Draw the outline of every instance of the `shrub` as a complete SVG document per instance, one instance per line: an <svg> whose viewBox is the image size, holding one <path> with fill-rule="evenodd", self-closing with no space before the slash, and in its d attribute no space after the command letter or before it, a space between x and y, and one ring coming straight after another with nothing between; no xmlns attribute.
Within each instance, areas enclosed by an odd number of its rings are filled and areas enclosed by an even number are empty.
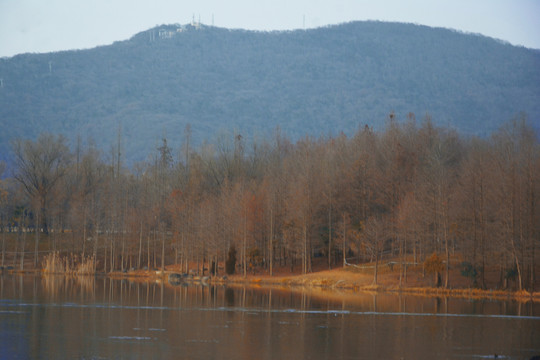
<svg viewBox="0 0 540 360"><path fill-rule="evenodd" d="M518 275L517 267L514 264L514 267L507 269L506 268L505 278L508 280L514 280Z"/></svg>
<svg viewBox="0 0 540 360"><path fill-rule="evenodd" d="M425 260L424 265L426 273L435 274L435 280L436 286L440 286L441 282L441 279L440 274L444 269L442 258L440 257L434 252L429 258Z"/></svg>
<svg viewBox="0 0 540 360"><path fill-rule="evenodd" d="M473 283L473 287L477 285L477 279L478 273L477 269L470 263L465 261L461 263L461 275L463 276L471 279Z"/></svg>
<svg viewBox="0 0 540 360"><path fill-rule="evenodd" d="M248 252L248 257L250 265L255 266L260 266L263 262L263 257L261 252L259 248L255 247L256 248L251 248Z"/></svg>

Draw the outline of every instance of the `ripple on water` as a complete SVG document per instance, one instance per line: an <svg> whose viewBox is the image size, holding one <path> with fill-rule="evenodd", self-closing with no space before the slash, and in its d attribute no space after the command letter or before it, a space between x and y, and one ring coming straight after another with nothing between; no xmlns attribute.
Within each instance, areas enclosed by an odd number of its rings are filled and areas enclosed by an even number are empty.
<svg viewBox="0 0 540 360"><path fill-rule="evenodd" d="M135 340L139 341L152 340L152 338L150 337L131 336L130 336L109 336L109 339L116 340Z"/></svg>

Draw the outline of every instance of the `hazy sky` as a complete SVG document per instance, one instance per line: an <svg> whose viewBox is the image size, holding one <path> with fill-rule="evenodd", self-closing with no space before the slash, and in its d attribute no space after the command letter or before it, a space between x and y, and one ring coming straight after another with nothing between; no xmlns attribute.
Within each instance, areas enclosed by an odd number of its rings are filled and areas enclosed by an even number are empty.
<svg viewBox="0 0 540 360"><path fill-rule="evenodd" d="M127 39L139 32L161 24L189 23L193 16L205 24L229 28L239 28L259 30L279 30L315 27L357 20L377 20L407 22L455 29L467 32L478 33L507 41L513 44L540 49L540 0L231 0L11 0L0 0L0 57L29 52L45 52L72 49L88 48Z"/></svg>

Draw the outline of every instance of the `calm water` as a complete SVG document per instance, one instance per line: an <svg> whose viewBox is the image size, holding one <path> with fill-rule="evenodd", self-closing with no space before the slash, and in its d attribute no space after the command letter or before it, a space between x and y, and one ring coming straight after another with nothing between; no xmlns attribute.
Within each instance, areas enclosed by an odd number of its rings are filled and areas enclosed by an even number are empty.
<svg viewBox="0 0 540 360"><path fill-rule="evenodd" d="M103 278L38 277L3 275L0 279L0 359L479 359L493 358L494 354L503 359L527 359L540 353L540 305L510 301L468 300L403 296L379 294L338 295L330 292L259 288L189 285L175 287L160 283L141 283Z"/></svg>

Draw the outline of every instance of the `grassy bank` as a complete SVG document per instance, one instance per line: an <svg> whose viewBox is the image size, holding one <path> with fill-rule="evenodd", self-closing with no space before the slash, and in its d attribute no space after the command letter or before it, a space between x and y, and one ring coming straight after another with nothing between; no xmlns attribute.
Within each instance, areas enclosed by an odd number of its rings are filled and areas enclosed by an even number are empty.
<svg viewBox="0 0 540 360"><path fill-rule="evenodd" d="M226 276L205 277L195 276L185 280L198 282L202 279L205 283L231 285L270 286L293 288L303 287L304 288L321 289L327 292L336 292L352 294L359 292L374 292L397 293L420 296L454 297L479 299L483 298L507 300L514 299L521 301L531 301L540 302L540 292L517 291L511 288L507 289L479 289L468 285L468 279L455 279L450 288L437 287L432 285L432 276L423 276L421 267L408 269L407 281L402 280L402 286L399 286L399 268L389 269L382 269L379 274L377 284L373 284L373 275L369 269L363 270L352 268L341 268L330 270L322 270L307 274L292 274L281 271L278 275L272 276L262 273L249 274L245 277L239 274ZM120 278L129 278L140 281L159 280L167 283L168 273L181 273L175 265L167 267L165 271L148 271L138 270L124 273L118 272L110 273L109 276Z"/></svg>
<svg viewBox="0 0 540 360"><path fill-rule="evenodd" d="M361 291L380 292L388 292L422 296L444 296L466 298L516 299L523 301L531 301L540 302L540 292L534 292L506 290L485 289L473 288L450 288L446 289L441 287L423 286L412 286L406 285L399 287L399 283L393 283L390 281L394 278L393 274L383 275L381 281L373 285L372 276L355 273L341 269L328 271L323 271L306 275L286 276L269 277L263 276L233 276L228 278L225 282L239 284L266 285L274 285L298 287L298 286L322 288L330 290L335 290L343 292L357 292ZM217 282L223 282L223 280L217 279Z"/></svg>

